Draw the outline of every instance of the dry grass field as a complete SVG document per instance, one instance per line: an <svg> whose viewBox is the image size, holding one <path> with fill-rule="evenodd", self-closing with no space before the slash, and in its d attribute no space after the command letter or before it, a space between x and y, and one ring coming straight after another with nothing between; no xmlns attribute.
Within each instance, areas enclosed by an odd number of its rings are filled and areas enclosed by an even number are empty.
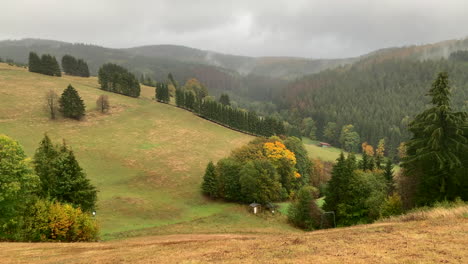
<svg viewBox="0 0 468 264"><path fill-rule="evenodd" d="M436 212L416 213L416 217L405 216L374 224L318 231L306 233L272 234L191 234L152 236L105 242L89 243L0 243L0 259L2 263L413 263L468 263L468 205L452 209L436 209Z"/></svg>

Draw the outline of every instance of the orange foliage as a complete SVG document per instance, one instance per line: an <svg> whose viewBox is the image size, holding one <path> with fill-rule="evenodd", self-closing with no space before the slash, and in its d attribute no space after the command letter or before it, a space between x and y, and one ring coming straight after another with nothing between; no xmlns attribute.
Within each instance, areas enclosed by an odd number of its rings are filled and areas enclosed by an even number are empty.
<svg viewBox="0 0 468 264"><path fill-rule="evenodd" d="M366 142L362 143L362 149L363 153L365 153L370 156L373 156L374 154L374 148Z"/></svg>
<svg viewBox="0 0 468 264"><path fill-rule="evenodd" d="M267 157L275 161L277 161L283 159L287 160L290 164L295 165L296 163L296 159L295 154L286 148L284 144L279 141L274 141L276 142L268 142L264 144L264 149L266 157Z"/></svg>

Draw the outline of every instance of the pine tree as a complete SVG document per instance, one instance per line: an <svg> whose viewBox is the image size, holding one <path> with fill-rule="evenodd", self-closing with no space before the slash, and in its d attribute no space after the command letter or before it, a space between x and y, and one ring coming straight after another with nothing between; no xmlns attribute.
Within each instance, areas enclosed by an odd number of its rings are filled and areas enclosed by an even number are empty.
<svg viewBox="0 0 468 264"><path fill-rule="evenodd" d="M50 139L46 134L40 143L39 147L36 151L34 157L34 168L41 181L40 195L44 198L55 199L63 203L69 203L81 208L85 211L91 211L95 206L97 195L96 188L90 183L75 157L73 151L69 149L65 143L61 146L54 145Z"/></svg>
<svg viewBox="0 0 468 264"><path fill-rule="evenodd" d="M384 172L384 176L387 181L391 187L392 185L393 187L393 181L394 183L393 176L393 165L390 159L388 159L385 165Z"/></svg>
<svg viewBox="0 0 468 264"><path fill-rule="evenodd" d="M203 178L202 189L203 194L207 195L212 198L216 198L218 193L218 188L219 184L218 182L218 178L216 174L216 169L212 161L211 163L211 160L208 164Z"/></svg>
<svg viewBox="0 0 468 264"><path fill-rule="evenodd" d="M468 112L453 112L450 105L450 92L448 74L442 71L433 83L428 95L432 97L431 102L433 106L416 116L414 120L410 123L409 128L413 135L410 141L406 142L407 150L407 154L402 165L405 171L408 176L416 179L419 183L416 200L418 204L430 204L437 201L445 199L452 200L458 197L463 197L467 198L467 179L466 175L468 163L466 163L468 150Z"/></svg>
<svg viewBox="0 0 468 264"><path fill-rule="evenodd" d="M70 85L64 90L59 100L60 108L60 110L65 117L76 119L78 120L82 118L85 114L85 106L83 101L76 90Z"/></svg>
<svg viewBox="0 0 468 264"><path fill-rule="evenodd" d="M71 150L64 144L61 149L59 157L55 161L54 173L56 180L56 184L51 192L53 198L55 198L61 202L70 203L80 208L84 211L90 211L94 209L97 198L97 192L95 187L90 183L75 157L73 151Z"/></svg>
<svg viewBox="0 0 468 264"><path fill-rule="evenodd" d="M332 176L329 182L328 181L327 194L325 199L326 205L326 209L329 211L335 211L338 209L338 205L346 202L346 189L349 183L352 176L353 172L356 168L356 160L354 154L349 154L346 160L342 152L333 167Z"/></svg>
<svg viewBox="0 0 468 264"><path fill-rule="evenodd" d="M29 71L32 72L41 73L41 69L42 65L41 64L41 60L39 56L34 52L30 52L29 55L29 63L28 61L29 67Z"/></svg>
<svg viewBox="0 0 468 264"><path fill-rule="evenodd" d="M44 137L39 144L39 146L36 150L33 161L35 172L39 177L41 182L41 190L40 195L45 198L50 197L50 188L56 185L56 180L54 172L54 160L58 157L59 152L56 146L55 147L47 134L45 134Z"/></svg>

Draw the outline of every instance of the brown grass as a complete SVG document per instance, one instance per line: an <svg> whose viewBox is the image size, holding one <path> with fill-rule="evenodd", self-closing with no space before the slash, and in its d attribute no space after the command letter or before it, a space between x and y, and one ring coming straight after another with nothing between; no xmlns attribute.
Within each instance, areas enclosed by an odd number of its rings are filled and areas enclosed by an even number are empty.
<svg viewBox="0 0 468 264"><path fill-rule="evenodd" d="M444 213L437 209L433 212L426 212L424 220L410 221L402 217L400 222L395 219L391 222L319 231L307 233L285 234L203 234L154 236L135 238L119 241L92 243L0 243L0 263L411 263L468 263L468 219L460 215L466 208L448 209Z"/></svg>

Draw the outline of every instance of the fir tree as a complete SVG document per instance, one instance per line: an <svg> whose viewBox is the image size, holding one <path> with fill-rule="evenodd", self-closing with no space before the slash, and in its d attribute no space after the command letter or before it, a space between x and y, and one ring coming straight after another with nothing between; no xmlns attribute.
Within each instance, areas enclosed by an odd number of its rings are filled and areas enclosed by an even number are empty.
<svg viewBox="0 0 468 264"><path fill-rule="evenodd" d="M34 52L30 52L29 55L29 63L28 61L29 67L29 71L32 72L41 73L41 69L42 65L41 64L41 60L39 56Z"/></svg>
<svg viewBox="0 0 468 264"><path fill-rule="evenodd" d="M407 150L407 154L402 165L407 175L417 180L419 183L416 200L418 204L429 204L443 199L452 200L457 197L468 198L467 179L466 175L468 163L467 164L468 142L468 112L453 112L450 105L450 92L448 74L442 71L433 83L428 95L432 97L431 102L433 106L416 116L414 120L410 123L409 128L413 135L410 141L406 142Z"/></svg>
<svg viewBox="0 0 468 264"><path fill-rule="evenodd" d="M218 188L219 184L218 182L218 178L216 174L216 169L212 161L211 163L211 160L208 164L203 178L202 189L203 194L204 194L212 198L216 198L218 193Z"/></svg>
<svg viewBox="0 0 468 264"><path fill-rule="evenodd" d="M85 114L85 106L83 101L76 90L70 85L64 90L59 100L60 108L60 110L65 117L76 119L78 120L82 118Z"/></svg>
<svg viewBox="0 0 468 264"><path fill-rule="evenodd" d="M56 184L51 191L51 196L61 202L70 203L80 208L85 211L90 211L94 209L97 198L97 192L95 187L90 183L75 157L73 151L67 148L65 143L60 150L60 154L55 161L54 173L56 180Z"/></svg>
<svg viewBox="0 0 468 264"><path fill-rule="evenodd" d="M58 155L59 152L56 146L55 147L46 133L44 137L39 144L39 146L36 150L33 163L36 174L38 175L41 181L41 191L40 193L42 197L46 198L50 196L50 188L56 184L56 180L54 172L54 161Z"/></svg>
<svg viewBox="0 0 468 264"><path fill-rule="evenodd" d="M389 185L389 186L393 186L394 182L393 175L393 165L390 159L388 159L386 163L384 168L384 172L383 174Z"/></svg>
<svg viewBox="0 0 468 264"><path fill-rule="evenodd" d="M53 144L49 137L45 135L34 155L34 168L41 181L40 196L58 201L64 203L69 203L86 211L91 211L95 206L97 195L96 188L90 183L75 157L73 151L68 148L65 143L60 147Z"/></svg>

